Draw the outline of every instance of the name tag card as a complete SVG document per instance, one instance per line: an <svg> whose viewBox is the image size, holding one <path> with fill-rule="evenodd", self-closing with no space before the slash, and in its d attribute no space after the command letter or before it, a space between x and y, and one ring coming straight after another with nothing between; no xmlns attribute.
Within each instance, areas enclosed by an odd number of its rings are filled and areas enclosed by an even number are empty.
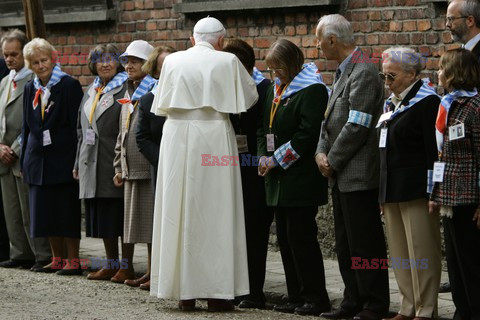
<svg viewBox="0 0 480 320"><path fill-rule="evenodd" d="M462 123L460 124L449 127L449 141L456 140L466 137L465 136L464 124Z"/></svg>
<svg viewBox="0 0 480 320"><path fill-rule="evenodd" d="M43 131L43 146L47 146L52 144L50 133L48 129Z"/></svg>
<svg viewBox="0 0 480 320"><path fill-rule="evenodd" d="M245 135L236 135L236 138L238 150L239 153L244 153L248 152L248 147L247 136Z"/></svg>
<svg viewBox="0 0 480 320"><path fill-rule="evenodd" d="M272 152L275 151L275 145L274 138L274 134L268 134L266 135L267 145L267 150L268 152Z"/></svg>
<svg viewBox="0 0 480 320"><path fill-rule="evenodd" d="M380 148L386 148L387 137L388 129L386 128L382 128L380 132L379 147Z"/></svg>
<svg viewBox="0 0 480 320"><path fill-rule="evenodd" d="M88 128L86 132L86 141L87 145L95 145L95 133L93 129L89 128Z"/></svg>
<svg viewBox="0 0 480 320"><path fill-rule="evenodd" d="M436 162L434 163L433 172L433 177L432 181L435 182L443 182L445 166L445 162Z"/></svg>
<svg viewBox="0 0 480 320"><path fill-rule="evenodd" d="M388 121L391 117L393 113L393 111L388 111L390 112L383 113L380 117L379 119L376 127L378 128L383 122Z"/></svg>

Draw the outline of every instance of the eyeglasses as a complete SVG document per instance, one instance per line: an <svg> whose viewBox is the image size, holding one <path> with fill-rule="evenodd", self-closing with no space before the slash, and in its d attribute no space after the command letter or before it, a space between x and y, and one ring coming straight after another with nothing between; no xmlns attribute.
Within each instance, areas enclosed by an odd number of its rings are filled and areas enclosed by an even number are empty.
<svg viewBox="0 0 480 320"><path fill-rule="evenodd" d="M285 72L284 71L284 69L278 68L267 68L268 71L271 71L277 74Z"/></svg>
<svg viewBox="0 0 480 320"><path fill-rule="evenodd" d="M450 15L450 17L446 17L446 22L449 23L453 23L454 20L468 18L469 16L452 17Z"/></svg>
<svg viewBox="0 0 480 320"><path fill-rule="evenodd" d="M393 82L397 76L396 74L393 74L380 72L379 75L379 76L383 81L388 80Z"/></svg>

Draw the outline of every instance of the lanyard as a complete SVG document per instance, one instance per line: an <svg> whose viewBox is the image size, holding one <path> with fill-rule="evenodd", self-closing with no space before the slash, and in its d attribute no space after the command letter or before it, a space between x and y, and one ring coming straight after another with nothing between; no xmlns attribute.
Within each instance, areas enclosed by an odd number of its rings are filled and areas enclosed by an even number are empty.
<svg viewBox="0 0 480 320"><path fill-rule="evenodd" d="M282 96L289 85L289 83L285 85L278 98L278 103L275 103L275 98L272 102L272 106L270 112L270 117L269 126L270 134L272 127L274 118L279 105L280 105ZM280 90L277 90L277 94L278 92Z"/></svg>
<svg viewBox="0 0 480 320"><path fill-rule="evenodd" d="M93 102L93 104L90 113L89 117L89 121L90 127L93 121L93 116L94 116L97 105L100 99L101 94L102 94L105 87L105 85L97 90L97 93Z"/></svg>
<svg viewBox="0 0 480 320"><path fill-rule="evenodd" d="M139 101L138 99L133 106L133 108L132 112L128 111L128 115L126 121L126 128L127 130L129 129L130 119L131 121L131 116L135 110Z"/></svg>
<svg viewBox="0 0 480 320"><path fill-rule="evenodd" d="M41 98L40 96L41 110L42 123L44 121L45 115L45 111L46 105L42 103Z"/></svg>

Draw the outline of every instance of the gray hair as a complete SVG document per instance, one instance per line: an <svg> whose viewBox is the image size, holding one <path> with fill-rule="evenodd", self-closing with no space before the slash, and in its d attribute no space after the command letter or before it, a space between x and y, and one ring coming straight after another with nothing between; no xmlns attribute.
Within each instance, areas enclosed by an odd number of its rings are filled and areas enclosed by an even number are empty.
<svg viewBox="0 0 480 320"><path fill-rule="evenodd" d="M480 28L480 2L477 0L452 0L448 2L450 3L455 2L459 2L460 3L459 10L461 15L464 16L473 16L477 28Z"/></svg>
<svg viewBox="0 0 480 320"><path fill-rule="evenodd" d="M392 47L387 49L383 52L382 57L383 63L389 62L398 63L405 72L415 72L416 76L423 70L425 65L424 61L426 58L411 48L398 46L399 47Z"/></svg>
<svg viewBox="0 0 480 320"><path fill-rule="evenodd" d="M42 38L35 38L28 42L23 49L23 53L25 61L27 68L30 68L30 61L33 55L37 53L37 52L41 52L51 57L52 61L56 62L57 57L57 53L52 45L46 40Z"/></svg>
<svg viewBox="0 0 480 320"><path fill-rule="evenodd" d="M327 37L331 35L335 35L340 43L347 45L352 45L356 43L353 36L353 29L350 22L346 18L339 14L331 14L320 17L316 31L320 31L323 38Z"/></svg>
<svg viewBox="0 0 480 320"><path fill-rule="evenodd" d="M21 48L23 49L28 40L24 32L18 29L10 29L3 35L0 41L0 43L2 47L5 42L17 41L21 44Z"/></svg>
<svg viewBox="0 0 480 320"><path fill-rule="evenodd" d="M193 37L195 41L196 42L200 42L202 41L207 42L213 45L214 45L218 42L219 38L226 35L226 31L224 27L223 30L217 32L211 33L202 33L194 32Z"/></svg>

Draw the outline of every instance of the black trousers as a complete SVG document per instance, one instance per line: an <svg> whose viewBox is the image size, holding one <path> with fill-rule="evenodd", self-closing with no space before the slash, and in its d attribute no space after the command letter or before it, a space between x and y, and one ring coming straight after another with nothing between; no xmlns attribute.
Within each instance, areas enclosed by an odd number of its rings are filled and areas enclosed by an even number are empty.
<svg viewBox="0 0 480 320"><path fill-rule="evenodd" d="M257 302L265 302L266 299L263 290L265 279L266 264L268 249L270 231L270 227L273 221L274 213L273 208L264 206L262 210L256 209L245 210L245 221L247 250L248 266L250 293L247 299Z"/></svg>
<svg viewBox="0 0 480 320"><path fill-rule="evenodd" d="M477 205L472 206L459 206L453 207L453 218L444 218L443 221L448 272L453 300L456 307L455 319L459 317L463 320L480 320L480 235L480 231L476 226L476 222L472 221Z"/></svg>
<svg viewBox="0 0 480 320"><path fill-rule="evenodd" d="M9 238L7 230L6 225L4 214L3 201L1 197L1 189L0 192L0 261L4 260L8 260L10 257L10 245Z"/></svg>
<svg viewBox="0 0 480 320"><path fill-rule="evenodd" d="M315 218L318 210L317 206L309 207L279 207L275 208L276 228L278 241L285 273L289 302L311 302L318 303L322 308L329 309L330 305L328 294L326 290L325 273L322 254L317 238L318 229Z"/></svg>
<svg viewBox="0 0 480 320"><path fill-rule="evenodd" d="M352 257L359 257L363 259L386 259L386 245L380 215L378 201L378 189L350 192L340 192L336 184L332 190L332 195L337 256L341 275L345 285L344 297L340 307L348 312L357 312L366 309L382 315L388 313L390 300L389 293L388 269L352 269Z"/></svg>

